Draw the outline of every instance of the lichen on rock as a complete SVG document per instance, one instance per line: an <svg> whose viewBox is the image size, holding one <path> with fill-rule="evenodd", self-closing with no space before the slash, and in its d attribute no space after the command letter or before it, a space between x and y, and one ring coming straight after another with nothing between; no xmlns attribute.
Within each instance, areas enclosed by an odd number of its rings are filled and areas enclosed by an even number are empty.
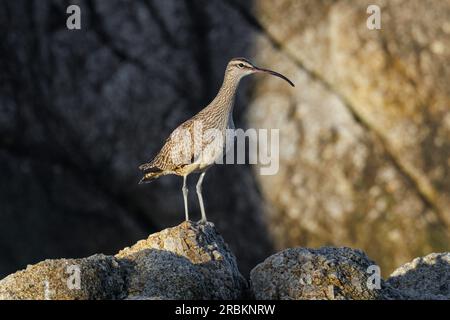
<svg viewBox="0 0 450 320"><path fill-rule="evenodd" d="M189 221L153 234L112 256L97 254L86 258L45 260L8 276L0 281L0 300L41 300L45 299L64 300L118 299L137 300L159 300L176 299L209 300L217 299L230 300L247 298L264 299L327 299L331 300L358 299L449 299L450 253L432 254L408 263L396 270L387 281L382 280L378 266L363 251L344 247L323 247L318 249L300 248L287 249L270 256L251 271L249 288L246 280L239 271L236 259L212 223L195 223Z"/></svg>
<svg viewBox="0 0 450 320"><path fill-rule="evenodd" d="M374 275L368 267L377 266L362 251L343 247L341 248L323 247L319 249L295 248L287 249L271 256L252 270L250 278L252 295L257 299L281 299L285 300L322 299L334 300L353 299L391 299L402 298L401 293L385 284L383 280L379 278L379 288L376 282L371 281L370 276Z"/></svg>
<svg viewBox="0 0 450 320"><path fill-rule="evenodd" d="M103 299L119 299L124 298L126 294L125 269L122 268L121 262L113 257L97 254L87 258L77 259L64 259L46 260L33 265L29 265L26 269L10 275L0 281L0 300L80 300ZM80 281L77 282L78 275Z"/></svg>
<svg viewBox="0 0 450 320"><path fill-rule="evenodd" d="M235 258L212 223L203 224L190 222L184 222L178 226L153 234L129 248L122 249L116 256L95 255L87 258L46 260L10 275L0 281L0 299L55 299L59 300L70 299L213 299L240 299L244 294L247 286L246 281L239 272Z"/></svg>
<svg viewBox="0 0 450 320"><path fill-rule="evenodd" d="M213 224L209 222L205 224L196 224L189 222L185 222L174 228L169 228L151 235L145 240L140 241L130 248L125 248L115 256L122 261L126 261L132 266L129 278L129 296L142 296L169 299L235 299L242 298L246 287L246 281L239 272L235 258L222 238L217 232Z"/></svg>

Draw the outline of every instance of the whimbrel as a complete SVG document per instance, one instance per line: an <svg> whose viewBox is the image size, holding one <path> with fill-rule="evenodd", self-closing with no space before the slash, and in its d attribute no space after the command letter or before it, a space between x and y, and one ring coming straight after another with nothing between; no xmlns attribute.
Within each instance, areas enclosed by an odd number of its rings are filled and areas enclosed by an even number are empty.
<svg viewBox="0 0 450 320"><path fill-rule="evenodd" d="M227 64L223 83L217 95L209 105L174 130L166 141L161 150L151 162L143 164L138 168L144 171L144 176L139 183L147 183L164 175L173 174L183 177L183 185L182 190L184 202L185 218L189 221L187 177L192 173L200 173L196 188L201 211L201 222L207 222L202 194L202 185L206 170L214 164L218 158L223 156L227 142L226 129L234 129L232 113L236 91L240 80L245 76L255 73L267 73L285 79L291 86L295 86L290 80L281 74L271 70L256 67L245 58L234 58ZM214 139L210 136L206 138L202 134L202 132L218 132L221 139ZM201 132L197 128L201 128Z"/></svg>

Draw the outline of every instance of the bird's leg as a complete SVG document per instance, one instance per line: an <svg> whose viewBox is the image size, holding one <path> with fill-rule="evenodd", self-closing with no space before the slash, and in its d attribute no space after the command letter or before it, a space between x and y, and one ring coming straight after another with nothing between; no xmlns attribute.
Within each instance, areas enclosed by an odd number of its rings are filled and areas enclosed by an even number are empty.
<svg viewBox="0 0 450 320"><path fill-rule="evenodd" d="M200 176L196 186L196 191L198 196L201 212L201 217L202 215L201 222L205 223L206 222L207 222L204 206L202 194L202 183L206 172L202 172Z"/></svg>
<svg viewBox="0 0 450 320"><path fill-rule="evenodd" d="M183 176L183 185L182 189L184 202L185 214L186 221L189 221L188 204L188 189L186 184L187 180L187 176Z"/></svg>

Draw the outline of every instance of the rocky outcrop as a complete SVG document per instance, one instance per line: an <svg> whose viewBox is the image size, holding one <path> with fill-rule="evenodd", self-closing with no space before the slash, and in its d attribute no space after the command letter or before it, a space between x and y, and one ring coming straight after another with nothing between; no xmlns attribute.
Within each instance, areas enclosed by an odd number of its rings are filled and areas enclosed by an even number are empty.
<svg viewBox="0 0 450 320"><path fill-rule="evenodd" d="M128 280L128 290L129 298L142 296L160 299L235 299L242 298L246 288L246 281L240 273L234 256L214 227L213 223L201 224L193 224L189 222L183 222L180 226L168 229L152 235L148 239L140 241L134 245L119 252L115 257L121 261L125 261L131 265Z"/></svg>
<svg viewBox="0 0 450 320"><path fill-rule="evenodd" d="M319 249L296 248L288 249L271 256L252 270L250 275L251 291L255 299L279 299L288 300L311 299L327 299L331 300L356 299L401 299L405 297L397 290L392 288L382 280L376 265L361 251L348 248L340 248L324 247Z"/></svg>
<svg viewBox="0 0 450 320"><path fill-rule="evenodd" d="M393 272L387 281L387 283L403 292L414 299L450 299L450 253L433 253L423 257L417 258L412 261L401 266Z"/></svg>
<svg viewBox="0 0 450 320"><path fill-rule="evenodd" d="M102 255L94 255L90 257L81 259L66 259L46 260L34 265L30 265L26 269L10 275L0 281L0 300L6 299L45 300L55 299L60 300L112 299L120 299L126 297L126 276L127 270L124 268L122 263L113 257Z"/></svg>
<svg viewBox="0 0 450 320"><path fill-rule="evenodd" d="M257 299L327 299L331 300L354 299L417 299L421 300L430 299L450 299L450 253L434 253L418 258L400 267L385 281L379 276L380 271L378 266L371 260L362 251L348 248L323 247L319 249L296 248L288 249L271 256L252 270L250 276L250 290L253 297Z"/></svg>
<svg viewBox="0 0 450 320"><path fill-rule="evenodd" d="M360 250L348 248L323 247L319 249L295 248L284 250L269 257L252 270L250 276L250 288L240 272L234 256L212 223L183 222L179 225L151 235L146 239L122 250L114 256L98 254L86 258L45 260L8 276L0 281L0 299L30 299L34 300L51 299L85 300L90 299L127 299L132 300L189 299L200 300L223 299L229 300L246 298L265 299L328 299L332 300L355 299L449 299L450 253L431 254L400 267L386 282L381 278L379 267Z"/></svg>
<svg viewBox="0 0 450 320"><path fill-rule="evenodd" d="M239 272L235 258L212 223L202 224L185 222L176 227L167 229L158 233L150 235L148 239L140 241L131 247L121 251L115 256L96 255L81 259L68 259L46 260L10 275L0 281L0 299L237 299L242 298L246 288L246 281Z"/></svg>

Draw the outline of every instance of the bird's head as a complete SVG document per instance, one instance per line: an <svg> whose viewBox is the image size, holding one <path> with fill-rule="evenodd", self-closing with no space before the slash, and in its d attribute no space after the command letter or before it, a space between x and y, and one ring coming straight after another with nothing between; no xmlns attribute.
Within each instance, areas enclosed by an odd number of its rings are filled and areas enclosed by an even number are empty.
<svg viewBox="0 0 450 320"><path fill-rule="evenodd" d="M286 81L293 87L296 86L288 78L281 74L271 70L261 68L254 66L251 62L244 58L234 58L228 63L227 70L227 74L232 77L240 79L245 76L256 73L265 73L273 75L278 77Z"/></svg>

